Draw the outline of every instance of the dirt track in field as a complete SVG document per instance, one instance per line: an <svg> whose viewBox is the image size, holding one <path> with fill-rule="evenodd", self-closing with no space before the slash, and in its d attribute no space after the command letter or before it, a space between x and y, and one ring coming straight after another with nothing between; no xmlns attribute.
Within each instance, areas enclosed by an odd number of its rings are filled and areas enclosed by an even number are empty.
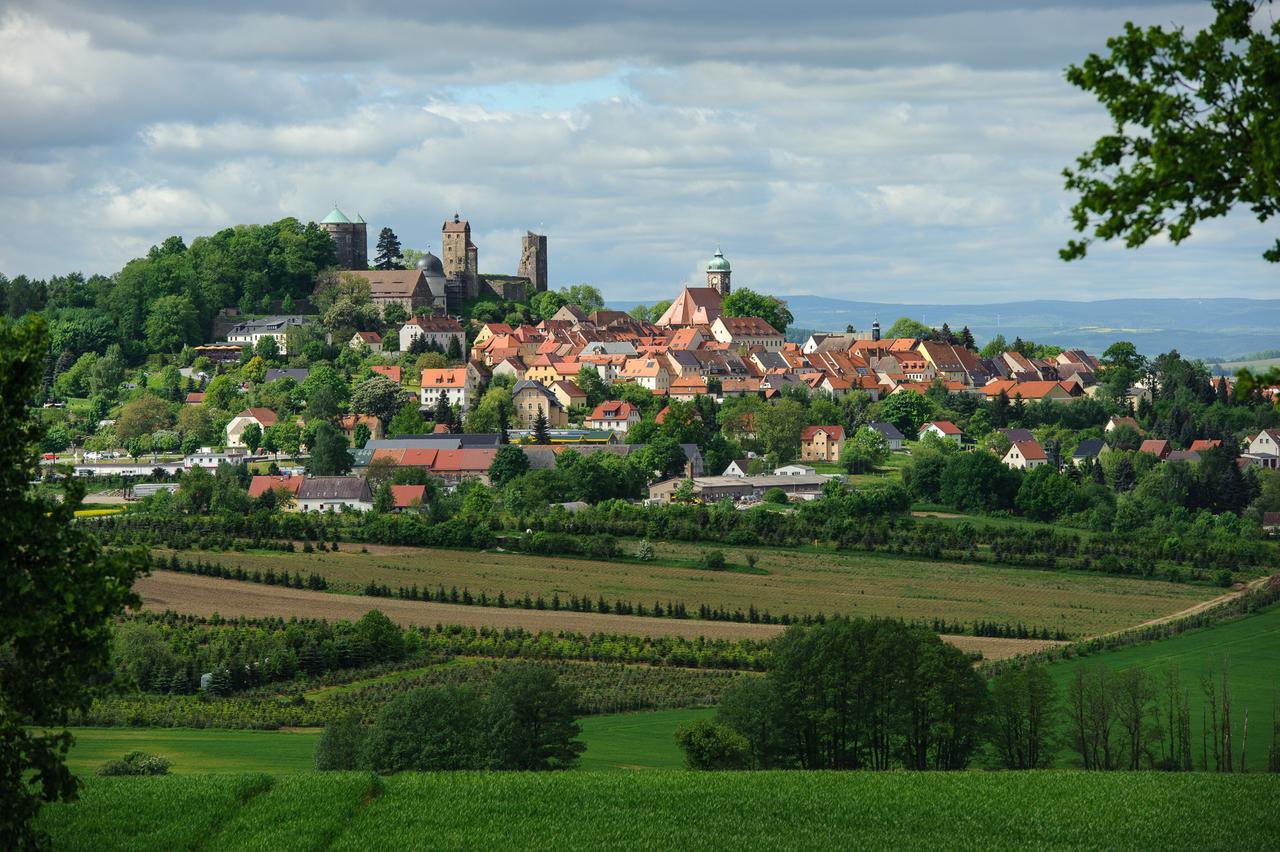
<svg viewBox="0 0 1280 852"><path fill-rule="evenodd" d="M425 626L456 624L477 627L518 627L533 631L593 632L717 639L768 639L780 634L782 627L771 625L515 609L505 609L354 596L270 586L164 571L137 580L135 590L142 596L144 609L155 611L169 610L208 617L216 612L223 617L292 617L355 620L374 607L402 625ZM946 635L945 640L965 651L980 650L987 659L1000 659L1058 644L1053 642Z"/></svg>

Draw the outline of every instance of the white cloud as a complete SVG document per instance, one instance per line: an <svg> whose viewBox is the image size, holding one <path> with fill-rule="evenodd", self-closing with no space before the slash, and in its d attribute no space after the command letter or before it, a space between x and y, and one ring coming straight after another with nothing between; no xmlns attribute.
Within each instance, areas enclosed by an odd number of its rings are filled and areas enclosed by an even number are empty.
<svg viewBox="0 0 1280 852"><path fill-rule="evenodd" d="M976 301L1042 296L1197 295L1227 267L1237 295L1271 295L1273 270L1260 260L1266 234L1234 218L1175 249L1099 252L1083 264L1062 265L1055 251L1070 236L1059 171L1108 125L1100 107L1062 81L1061 67L1101 45L1126 20L1204 22L1203 7L1144 5L1118 9L1102 1L1061 8L1006 0L918 3L906 12L863 4L805 8L735 3L729 12L698 4L667 15L644 3L517 8L503 3L350 5L316 0L267 12L240 0L198 9L107 0L86 8L70 0L35 0L0 19L0 202L19 215L0 234L0 271L44 275L76 269L109 273L173 232L190 238L234 223L322 217L335 202L397 232L406 246L439 246L439 223L457 209L471 219L485 270L513 272L525 228L549 233L553 284L593 281L611 298L656 300L695 280L718 240L733 263L738 286L869 299Z"/></svg>

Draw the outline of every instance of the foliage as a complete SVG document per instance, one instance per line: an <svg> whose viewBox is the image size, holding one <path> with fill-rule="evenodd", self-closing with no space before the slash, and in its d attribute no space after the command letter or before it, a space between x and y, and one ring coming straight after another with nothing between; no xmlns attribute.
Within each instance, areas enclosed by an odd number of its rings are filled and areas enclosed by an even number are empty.
<svg viewBox="0 0 1280 852"><path fill-rule="evenodd" d="M405 404L406 394L400 385L384 376L377 375L358 384L352 392L350 404L354 412L367 414L376 417L384 423L391 421Z"/></svg>
<svg viewBox="0 0 1280 852"><path fill-rule="evenodd" d="M390 227L383 227L380 231L376 245L375 268L381 270L404 269L404 260L400 240Z"/></svg>
<svg viewBox="0 0 1280 852"><path fill-rule="evenodd" d="M139 751L134 751L125 755L122 759L109 761L100 767L97 774L103 776L156 776L169 774L171 763L166 758Z"/></svg>
<svg viewBox="0 0 1280 852"><path fill-rule="evenodd" d="M1108 40L1109 56L1090 55L1081 65L1068 68L1067 81L1098 98L1113 120L1114 128L1064 172L1067 189L1080 193L1071 213L1074 229L1092 233L1088 239L1070 241L1061 254L1065 260L1083 257L1092 239L1123 239L1127 247L1136 247L1161 234L1180 244L1201 220L1224 216L1237 205L1249 207L1260 221L1267 221L1280 210L1277 174L1280 169L1280 150L1274 141L1280 133L1280 92L1275 76L1280 57L1280 22L1253 24L1259 5L1255 0L1213 0L1215 20L1207 29L1188 37L1182 28L1148 27L1145 31L1128 22L1123 34ZM1279 240L1263 254L1268 261L1280 261Z"/></svg>
<svg viewBox="0 0 1280 852"><path fill-rule="evenodd" d="M559 295L564 298L566 303L575 305L587 314L604 308L604 301L600 292L597 288L585 283L581 283L559 289Z"/></svg>
<svg viewBox="0 0 1280 852"><path fill-rule="evenodd" d="M31 823L42 802L74 798L78 784L63 763L71 735L58 729L71 711L88 706L88 685L106 670L110 621L126 607L139 602L130 589L142 563L137 552L105 552L91 531L73 520L84 490L69 482L60 501L28 487L37 470L33 449L42 432L39 422L31 417L28 407L42 380L48 343L46 322L36 315L15 323L0 318L0 454L0 580L0 802L0 834L16 847L34 846L39 838Z"/></svg>
<svg viewBox="0 0 1280 852"><path fill-rule="evenodd" d="M916 436L924 423L933 417L935 410L929 399L920 394L909 392L900 392L891 395L879 403L879 418L894 425L905 436L909 438Z"/></svg>
<svg viewBox="0 0 1280 852"><path fill-rule="evenodd" d="M729 726L711 720L701 719L677 729L675 734L677 742L684 752L687 768L698 770L717 770L740 769L748 767L749 747L747 739Z"/></svg>
<svg viewBox="0 0 1280 852"><path fill-rule="evenodd" d="M788 308L786 302L775 297L759 294L749 289L740 288L734 290L723 299L722 308L724 315L730 317L757 317L764 320L778 332L785 333L789 325L795 320Z"/></svg>
<svg viewBox="0 0 1280 852"><path fill-rule="evenodd" d="M354 460L348 448L347 440L340 430L329 422L323 422L316 427L311 443L311 454L308 464L308 472L313 476L333 476L344 475L350 471Z"/></svg>
<svg viewBox="0 0 1280 852"><path fill-rule="evenodd" d="M799 452L800 437L806 420L804 408L800 403L790 399L785 399L760 409L755 415L756 433L765 451L780 464L793 460Z"/></svg>
<svg viewBox="0 0 1280 852"><path fill-rule="evenodd" d="M922 323L907 317L900 317L890 327L884 336L891 339L899 338L928 339L931 335L931 329Z"/></svg>
<svg viewBox="0 0 1280 852"><path fill-rule="evenodd" d="M1006 769L1041 769L1052 765L1056 751L1058 702L1056 685L1043 665L1035 664L1008 669L993 681L991 692L990 738L1000 767Z"/></svg>
<svg viewBox="0 0 1280 852"><path fill-rule="evenodd" d="M847 472L851 474L860 474L871 473L889 459L890 451L887 440L878 431L868 428L858 428L844 444L841 450L841 460Z"/></svg>
<svg viewBox="0 0 1280 852"><path fill-rule="evenodd" d="M529 459L527 453L518 447L511 445L503 445L498 448L488 471L491 483L496 487L501 487L529 471Z"/></svg>
<svg viewBox="0 0 1280 852"><path fill-rule="evenodd" d="M964 769L979 745L987 698L985 685L959 650L942 642L935 633L896 622L838 618L809 628L791 628L774 644L774 654L765 681L775 693L766 696L764 689L750 695L771 708L776 700L778 722L785 734L781 742L755 725L739 731L756 754L775 748L766 758L775 765L793 765L806 769L888 769L896 765L911 769Z"/></svg>

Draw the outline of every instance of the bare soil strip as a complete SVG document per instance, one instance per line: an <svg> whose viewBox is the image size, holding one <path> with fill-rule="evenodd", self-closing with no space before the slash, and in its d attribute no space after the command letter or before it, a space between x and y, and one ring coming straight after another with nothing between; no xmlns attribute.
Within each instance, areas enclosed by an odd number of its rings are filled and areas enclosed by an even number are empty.
<svg viewBox="0 0 1280 852"><path fill-rule="evenodd" d="M589 634L595 632L641 635L653 637L676 636L688 638L768 640L784 629L776 625L577 613L573 612L482 607L344 595L246 583L209 577L160 571L136 581L134 589L143 597L143 608L152 611L168 610L207 617L217 613L224 617L293 617L355 620L375 607L403 626L454 624L474 627L521 628L532 631L568 631ZM943 636L945 640L965 651L981 651L987 659L1000 659L1058 644L1048 641L962 636Z"/></svg>

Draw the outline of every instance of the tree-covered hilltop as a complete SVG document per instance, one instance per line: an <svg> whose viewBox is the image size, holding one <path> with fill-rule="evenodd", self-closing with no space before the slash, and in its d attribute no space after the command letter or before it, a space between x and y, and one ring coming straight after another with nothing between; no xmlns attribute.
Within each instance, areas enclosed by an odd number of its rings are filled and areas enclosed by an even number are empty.
<svg viewBox="0 0 1280 852"><path fill-rule="evenodd" d="M334 240L314 222L304 225L292 217L267 225L238 225L187 243L173 235L111 276L72 274L34 281L20 274L11 280L0 275L0 309L14 319L34 310L45 314L50 323L51 351L71 360L86 352L104 353L113 343L119 345L126 359L133 363L149 352L176 352L184 345L204 342L211 334L213 317L224 307L237 307L244 313L267 313L276 304L289 311L293 303L311 295L318 273L336 264Z"/></svg>

